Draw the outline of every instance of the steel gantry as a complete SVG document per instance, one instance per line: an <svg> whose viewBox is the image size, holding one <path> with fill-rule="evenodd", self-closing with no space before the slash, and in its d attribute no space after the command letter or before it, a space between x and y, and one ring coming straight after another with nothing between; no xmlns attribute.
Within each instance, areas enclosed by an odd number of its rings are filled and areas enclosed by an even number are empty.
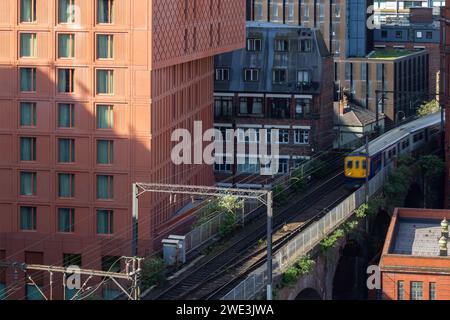
<svg viewBox="0 0 450 320"><path fill-rule="evenodd" d="M181 194L193 196L203 196L222 197L231 195L239 199L253 199L258 201L267 207L267 267L268 273L267 296L267 300L272 300L272 240L273 198L273 192L270 190L255 190L247 189L229 188L206 186L180 185L153 183L134 183L132 187L133 198L132 203L133 229L133 236L132 255L137 257L138 245L138 200L140 196L148 192L161 193L166 193L172 195Z"/></svg>
<svg viewBox="0 0 450 320"><path fill-rule="evenodd" d="M63 299L66 300L66 288L68 280L68 275L87 276L87 278L77 290L75 294L70 300L77 300L84 291L89 291L88 284L93 277L101 277L105 279L97 286L99 287L108 280L114 282L121 291L126 295L129 300L140 300L140 281L142 269L141 267L143 258L133 257L121 257L125 262L125 272L119 272L103 271L79 268L75 266L66 267L62 267L46 265L29 264L13 262L0 261L0 268L13 268L15 273L22 271L29 283L35 287L44 300L53 300L53 296L54 278L55 274L61 274L63 279L64 295ZM29 271L49 272L49 295L47 296L33 278ZM131 290L126 289L118 280L123 280L131 282Z"/></svg>

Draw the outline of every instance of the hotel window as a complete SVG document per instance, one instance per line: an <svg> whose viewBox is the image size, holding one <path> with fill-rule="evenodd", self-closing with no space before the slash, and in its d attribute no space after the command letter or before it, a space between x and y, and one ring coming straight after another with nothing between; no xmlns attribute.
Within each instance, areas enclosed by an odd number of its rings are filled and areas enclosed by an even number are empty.
<svg viewBox="0 0 450 320"><path fill-rule="evenodd" d="M259 70L257 69L245 69L244 72L244 81L249 82L255 82L259 81Z"/></svg>
<svg viewBox="0 0 450 320"><path fill-rule="evenodd" d="M74 127L75 123L74 112L75 107L74 104L63 103L59 103L61 104L58 104L58 127L61 128L70 128Z"/></svg>
<svg viewBox="0 0 450 320"><path fill-rule="evenodd" d="M109 210L97 210L97 234L103 235L112 234L113 234L113 211Z"/></svg>
<svg viewBox="0 0 450 320"><path fill-rule="evenodd" d="M21 33L20 36L20 57L23 58L36 57L37 47L37 42L36 33Z"/></svg>
<svg viewBox="0 0 450 320"><path fill-rule="evenodd" d="M25 127L35 127L36 125L36 103L28 102L21 102L20 105L20 126Z"/></svg>
<svg viewBox="0 0 450 320"><path fill-rule="evenodd" d="M81 267L82 265L82 254L63 253L63 266L64 268L68 268L72 266L76 266ZM78 292L79 291L75 288L73 289L69 289L66 285L65 290L65 299L68 300L72 300L74 297ZM74 273L70 274L68 272L67 276L70 276ZM72 228L73 226L74 220L72 220ZM67 209L70 210L74 210L72 209ZM75 232L73 231L68 231L71 232Z"/></svg>
<svg viewBox="0 0 450 320"><path fill-rule="evenodd" d="M114 182L114 178L113 176L105 175L97 175L97 199L104 200L108 200L113 199L114 195L114 187L113 189Z"/></svg>
<svg viewBox="0 0 450 320"><path fill-rule="evenodd" d="M108 165L113 163L114 145L114 141L110 140L98 140L97 143L97 163L99 164L103 164Z"/></svg>
<svg viewBox="0 0 450 320"><path fill-rule="evenodd" d="M76 0L59 0L58 3L58 21L60 24L65 23L75 23L75 6L74 1Z"/></svg>
<svg viewBox="0 0 450 320"><path fill-rule="evenodd" d="M289 51L289 41L285 39L275 39L275 51L280 52L285 52Z"/></svg>
<svg viewBox="0 0 450 320"><path fill-rule="evenodd" d="M58 34L58 58L74 58L75 54L75 35L73 34Z"/></svg>
<svg viewBox="0 0 450 320"><path fill-rule="evenodd" d="M311 52L312 50L312 43L311 39L303 39L299 41L299 51L302 52Z"/></svg>
<svg viewBox="0 0 450 320"><path fill-rule="evenodd" d="M74 174L61 173L59 174L58 175L58 197L61 198L73 198L74 196L75 182L75 178Z"/></svg>
<svg viewBox="0 0 450 320"><path fill-rule="evenodd" d="M71 266L76 266L81 267L82 265L82 255L80 254L75 254L63 253L63 267L67 268ZM67 209L70 210L75 210L73 209Z"/></svg>
<svg viewBox="0 0 450 320"><path fill-rule="evenodd" d="M247 39L247 51L252 51L257 52L261 51L262 47L262 43L261 39L252 38L248 38L250 39Z"/></svg>
<svg viewBox="0 0 450 320"><path fill-rule="evenodd" d="M306 145L309 144L309 138L310 132L309 130L301 129L296 129L294 132L294 140L295 144L302 144Z"/></svg>
<svg viewBox="0 0 450 320"><path fill-rule="evenodd" d="M215 80L218 81L229 81L229 74L230 72L228 68L217 68L215 71Z"/></svg>
<svg viewBox="0 0 450 320"><path fill-rule="evenodd" d="M67 233L73 233L75 230L74 226L75 224L75 209L67 208L59 208L58 211L58 232Z"/></svg>
<svg viewBox="0 0 450 320"><path fill-rule="evenodd" d="M404 281L398 281L397 284L397 300L404 300Z"/></svg>
<svg viewBox="0 0 450 320"><path fill-rule="evenodd" d="M20 207L20 229L22 230L29 231L36 230L37 226L37 220L36 207L29 207L24 206Z"/></svg>
<svg viewBox="0 0 450 320"><path fill-rule="evenodd" d="M97 70L97 94L113 94L114 88L114 78L113 74L114 74L113 70Z"/></svg>
<svg viewBox="0 0 450 320"><path fill-rule="evenodd" d="M21 137L20 140L20 160L23 161L36 161L36 138L28 137Z"/></svg>
<svg viewBox="0 0 450 320"><path fill-rule="evenodd" d="M300 83L310 83L311 79L310 78L310 73L309 71L301 70L297 72L297 81Z"/></svg>
<svg viewBox="0 0 450 320"><path fill-rule="evenodd" d="M73 93L74 91L74 69L58 69L58 92L61 93Z"/></svg>
<svg viewBox="0 0 450 320"><path fill-rule="evenodd" d="M287 78L286 73L287 75L287 70L285 69L274 69L273 72L273 83L276 84L281 84L286 82Z"/></svg>
<svg viewBox="0 0 450 320"><path fill-rule="evenodd" d="M98 105L97 108L97 128L100 129L112 129L114 125L114 110L112 105Z"/></svg>
<svg viewBox="0 0 450 320"><path fill-rule="evenodd" d="M74 163L75 161L75 140L73 139L58 139L58 143L59 153L58 162L63 163Z"/></svg>
<svg viewBox="0 0 450 320"><path fill-rule="evenodd" d="M113 42L113 35L105 35L101 34L103 35L97 35L97 59L113 59L113 51L114 47Z"/></svg>
<svg viewBox="0 0 450 320"><path fill-rule="evenodd" d="M20 91L25 92L32 92L36 91L36 68L20 68Z"/></svg>
<svg viewBox="0 0 450 320"><path fill-rule="evenodd" d="M429 283L429 300L436 300L436 283Z"/></svg>
<svg viewBox="0 0 450 320"><path fill-rule="evenodd" d="M411 295L410 293L411 300L423 300L423 282L411 282Z"/></svg>
<svg viewBox="0 0 450 320"><path fill-rule="evenodd" d="M36 181L37 181L35 172L21 172L20 175L20 194L23 196L32 196L36 195Z"/></svg>
<svg viewBox="0 0 450 320"><path fill-rule="evenodd" d="M112 0L98 0L97 3L97 22L100 23L109 24L113 23L114 16L113 15L114 5L114 1Z"/></svg>
<svg viewBox="0 0 450 320"><path fill-rule="evenodd" d="M28 22L28 23L32 22L36 22L36 0L21 0L20 3L20 22Z"/></svg>

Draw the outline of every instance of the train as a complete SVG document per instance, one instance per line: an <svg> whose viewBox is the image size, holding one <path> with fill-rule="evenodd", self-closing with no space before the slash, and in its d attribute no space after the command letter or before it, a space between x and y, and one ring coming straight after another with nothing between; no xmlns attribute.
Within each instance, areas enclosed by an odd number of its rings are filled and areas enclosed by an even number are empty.
<svg viewBox="0 0 450 320"><path fill-rule="evenodd" d="M414 120L393 129L387 132L370 142L368 147L369 152L368 156L366 150L366 145L352 152L345 157L344 171L345 177L345 185L349 188L357 188L363 186L367 180L370 180L380 172L384 168L388 166L400 155L412 154L423 146L439 138L441 130L441 113L437 112Z"/></svg>

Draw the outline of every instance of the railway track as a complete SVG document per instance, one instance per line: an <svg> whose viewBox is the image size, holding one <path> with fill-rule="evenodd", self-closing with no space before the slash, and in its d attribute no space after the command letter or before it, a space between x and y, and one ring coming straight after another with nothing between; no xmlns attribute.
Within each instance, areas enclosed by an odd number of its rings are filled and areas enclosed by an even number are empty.
<svg viewBox="0 0 450 320"><path fill-rule="evenodd" d="M246 226L245 233L232 238L231 245L227 246L188 271L177 279L171 282L168 287L158 292L149 294L145 299L176 300L188 298L192 299L211 298L217 295L219 289L224 289L237 279L247 273L264 259L266 249L257 249L258 244L261 239L265 239L266 231L266 217L261 217ZM343 185L344 177L343 172L339 171L326 181L313 188L308 194L279 211L275 210L274 219L274 231L281 228L300 212L312 207L325 197ZM284 244L297 230L292 231L279 239L274 239L274 246L275 250ZM303 225L320 213L316 213L300 224Z"/></svg>

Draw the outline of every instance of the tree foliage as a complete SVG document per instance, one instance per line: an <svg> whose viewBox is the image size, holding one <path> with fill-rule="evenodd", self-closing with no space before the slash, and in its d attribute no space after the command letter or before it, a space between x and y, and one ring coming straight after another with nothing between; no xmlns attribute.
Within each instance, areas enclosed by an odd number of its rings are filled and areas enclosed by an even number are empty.
<svg viewBox="0 0 450 320"><path fill-rule="evenodd" d="M439 111L440 110L440 106L438 101L437 100L433 100L423 104L419 107L417 112L419 116L425 116Z"/></svg>
<svg viewBox="0 0 450 320"><path fill-rule="evenodd" d="M283 285L289 285L294 283L302 276L311 272L313 269L315 265L315 261L311 259L309 255L305 256L302 256L293 266L289 268L283 273L282 282Z"/></svg>
<svg viewBox="0 0 450 320"><path fill-rule="evenodd" d="M146 259L143 264L142 271L142 284L144 288L148 288L155 285L163 285L166 281L166 266L164 260L158 257L156 258Z"/></svg>

